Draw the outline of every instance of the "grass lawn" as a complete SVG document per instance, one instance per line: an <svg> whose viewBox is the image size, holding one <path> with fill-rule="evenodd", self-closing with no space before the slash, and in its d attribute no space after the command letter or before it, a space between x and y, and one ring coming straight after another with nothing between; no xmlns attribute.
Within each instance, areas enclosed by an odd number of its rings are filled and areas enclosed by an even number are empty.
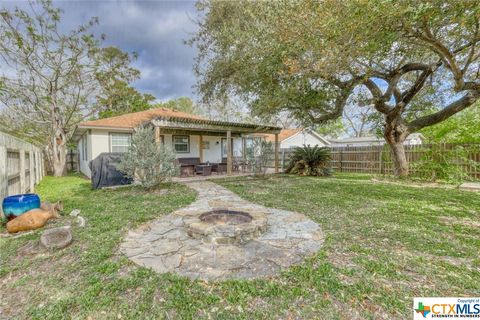
<svg viewBox="0 0 480 320"><path fill-rule="evenodd" d="M276 278L248 281L233 281L219 282L191 281L171 274L159 275L147 269L136 266L118 253L118 246L126 231L144 222L188 204L194 200L195 194L183 185L166 185L162 193L150 194L136 188L91 191L88 181L76 176L61 178L46 177L37 190L44 200L55 201L63 198L66 213L77 207L88 221L84 229L74 227L74 243L62 251L22 257L16 251L29 241L38 239L39 232L16 239L0 238L0 317L48 319L70 318L113 319L183 319L208 317L218 319L292 319L411 318L413 296L477 296L480 291L480 194L461 192L454 189L410 186L370 181L368 176L342 176L336 178L311 178L287 176L275 176L266 180L247 178L216 181L247 199L264 205L303 213L321 225L327 237L322 250L303 264L289 269ZM65 216L54 224L60 225L71 220Z"/></svg>

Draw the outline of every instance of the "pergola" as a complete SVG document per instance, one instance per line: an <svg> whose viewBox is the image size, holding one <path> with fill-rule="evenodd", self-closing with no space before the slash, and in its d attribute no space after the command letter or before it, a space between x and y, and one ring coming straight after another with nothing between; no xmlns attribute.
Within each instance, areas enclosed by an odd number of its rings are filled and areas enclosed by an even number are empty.
<svg viewBox="0 0 480 320"><path fill-rule="evenodd" d="M226 145L227 157L227 175L231 175L233 168L233 137L242 137L242 147L245 151L245 137L257 134L275 134L274 150L275 158L275 172L279 173L279 146L278 135L281 130L280 127L252 124L231 122L202 119L197 119L176 117L164 116L160 116L149 121L154 128L156 141L159 143L161 134L174 134L197 135L200 137L199 149L200 159L202 162L202 136L219 136L226 137L227 141Z"/></svg>

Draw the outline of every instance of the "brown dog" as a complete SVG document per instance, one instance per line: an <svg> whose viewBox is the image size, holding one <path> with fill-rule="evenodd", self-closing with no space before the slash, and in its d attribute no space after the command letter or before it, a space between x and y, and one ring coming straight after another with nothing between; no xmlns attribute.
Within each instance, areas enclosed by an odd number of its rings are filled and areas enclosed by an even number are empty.
<svg viewBox="0 0 480 320"><path fill-rule="evenodd" d="M33 230L43 227L49 219L58 218L59 216L58 212L63 210L63 202L57 202L53 204L47 202L43 202L40 209L33 209L27 212L8 222L6 226L9 233L14 233L22 231Z"/></svg>

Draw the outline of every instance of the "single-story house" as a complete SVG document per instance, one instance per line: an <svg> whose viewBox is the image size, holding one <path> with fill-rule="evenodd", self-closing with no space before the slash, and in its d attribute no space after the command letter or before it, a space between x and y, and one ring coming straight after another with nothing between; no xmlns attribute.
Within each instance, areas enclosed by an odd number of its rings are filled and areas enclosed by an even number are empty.
<svg viewBox="0 0 480 320"><path fill-rule="evenodd" d="M282 129L278 135L278 140L280 144L280 149L287 149L297 147L302 147L303 145L318 146L322 147L331 145L329 141L313 130L308 128L300 128L296 129ZM275 141L275 135L269 134L265 135L265 139L274 143Z"/></svg>
<svg viewBox="0 0 480 320"><path fill-rule="evenodd" d="M385 139L383 137L369 136L364 137L355 137L340 139L328 139L332 147L353 147L374 146L380 146L386 143ZM405 141L404 145L417 145L422 144L424 140L424 136L420 133L413 133L408 136Z"/></svg>
<svg viewBox="0 0 480 320"><path fill-rule="evenodd" d="M199 116L164 108L159 108L102 119L82 122L76 127L73 138L77 145L79 157L79 171L90 178L91 174L88 164L100 154L107 152L125 152L129 148L132 133L140 126L152 126L157 143L170 147L176 154L177 159L199 163L209 162L214 163L226 163L228 175L232 172L234 158L245 157L247 148L251 147L254 139L258 139L260 134L271 134L277 142L281 128L272 126L211 120ZM278 143L275 143L275 168L278 173Z"/></svg>

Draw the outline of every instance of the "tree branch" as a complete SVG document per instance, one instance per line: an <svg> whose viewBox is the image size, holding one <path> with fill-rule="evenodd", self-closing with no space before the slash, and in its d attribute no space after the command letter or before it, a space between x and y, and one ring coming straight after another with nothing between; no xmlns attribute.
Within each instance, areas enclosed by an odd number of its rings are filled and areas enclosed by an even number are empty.
<svg viewBox="0 0 480 320"><path fill-rule="evenodd" d="M410 132L414 132L419 130L425 127L433 125L443 121L453 115L467 108L473 104L479 99L480 95L480 91L470 91L465 95L461 98L451 103L447 106L441 110L437 112L430 115L419 118L407 124Z"/></svg>
<svg viewBox="0 0 480 320"><path fill-rule="evenodd" d="M367 79L363 83L371 93L373 97L373 104L376 110L377 110L382 113L386 114L391 111L391 108L385 103L383 95L381 90L373 80L369 79Z"/></svg>

